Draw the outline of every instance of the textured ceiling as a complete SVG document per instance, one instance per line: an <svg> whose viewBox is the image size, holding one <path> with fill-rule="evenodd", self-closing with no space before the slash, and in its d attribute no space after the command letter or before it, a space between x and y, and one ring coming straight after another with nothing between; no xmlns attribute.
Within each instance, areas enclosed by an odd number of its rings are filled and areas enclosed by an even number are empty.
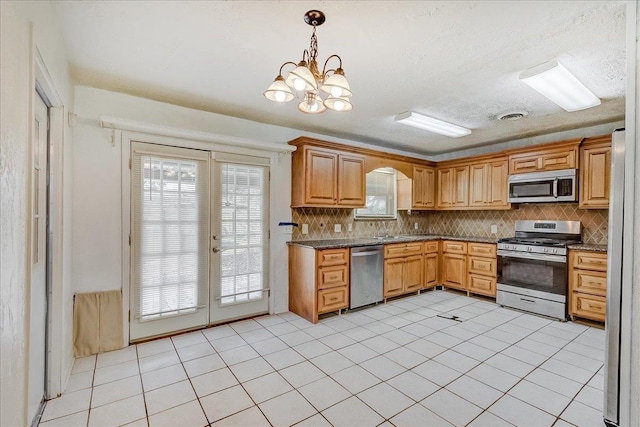
<svg viewBox="0 0 640 427"><path fill-rule="evenodd" d="M242 118L424 154L434 154L620 120L624 118L625 69L625 6L623 1L436 1L336 1L304 2L246 1L142 2L72 1L55 3L62 24L74 78L78 83ZM296 102L274 104L262 96L284 61L299 61L303 50L308 48L311 28L303 22L303 14L309 9L323 10L328 20L318 30L319 63L333 53L340 55L353 92L354 110L345 114L328 111L315 117L297 112ZM602 100L601 106L569 114L518 80L520 71L553 59L559 60ZM472 135L453 139L395 123L393 116L408 109L473 129ZM497 121L496 116L512 110L527 110L530 115L518 121Z"/></svg>

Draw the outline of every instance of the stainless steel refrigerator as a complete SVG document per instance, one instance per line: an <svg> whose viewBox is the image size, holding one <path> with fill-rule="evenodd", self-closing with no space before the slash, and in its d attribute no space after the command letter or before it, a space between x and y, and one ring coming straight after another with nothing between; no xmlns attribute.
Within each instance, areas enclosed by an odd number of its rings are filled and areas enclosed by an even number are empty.
<svg viewBox="0 0 640 427"><path fill-rule="evenodd" d="M625 218L625 187L630 188L625 183L625 134L624 129L613 131L612 140L612 157L608 230L608 265L606 315L605 334L606 338L604 383L604 421L607 426L621 426L621 411L628 410L628 395L630 376L628 360L624 360L627 356L626 343L621 341L621 332L629 330L630 312L631 283L625 270L631 266L631 260L625 260L623 255L630 253L629 246L632 242L630 236L625 237L623 232L625 222L629 222L631 218Z"/></svg>

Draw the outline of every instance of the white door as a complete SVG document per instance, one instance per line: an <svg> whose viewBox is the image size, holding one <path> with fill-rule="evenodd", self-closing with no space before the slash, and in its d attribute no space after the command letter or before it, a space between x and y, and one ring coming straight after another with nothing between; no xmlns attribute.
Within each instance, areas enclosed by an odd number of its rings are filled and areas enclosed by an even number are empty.
<svg viewBox="0 0 640 427"><path fill-rule="evenodd" d="M131 206L131 260L130 337L132 341L268 312L268 224L268 159L218 153L137 142L133 142L131 148L132 201Z"/></svg>
<svg viewBox="0 0 640 427"><path fill-rule="evenodd" d="M38 413L44 397L45 391L46 330L47 308L47 261L46 257L47 237L47 199L48 147L48 108L38 94L34 90L34 102L35 106L33 128L32 157L33 161L32 177L31 248L31 287L30 310L28 391L28 420L33 420Z"/></svg>
<svg viewBox="0 0 640 427"><path fill-rule="evenodd" d="M130 340L134 340L202 326L208 324L209 278L209 240L210 208L209 185L210 179L209 152L204 151L133 142L132 147L132 158L131 252L132 256L131 269Z"/></svg>
<svg viewBox="0 0 640 427"><path fill-rule="evenodd" d="M268 312L268 255L269 233L268 228L269 182L268 159L216 153L212 168L212 253L210 319L212 324Z"/></svg>

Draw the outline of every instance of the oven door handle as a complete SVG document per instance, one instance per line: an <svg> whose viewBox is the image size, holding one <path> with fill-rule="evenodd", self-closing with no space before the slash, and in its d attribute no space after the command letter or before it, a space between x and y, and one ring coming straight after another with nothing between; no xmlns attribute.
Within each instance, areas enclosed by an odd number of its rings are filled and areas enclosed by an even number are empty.
<svg viewBox="0 0 640 427"><path fill-rule="evenodd" d="M554 198L558 198L558 178L556 177L553 182L553 196Z"/></svg>
<svg viewBox="0 0 640 427"><path fill-rule="evenodd" d="M528 259L555 262L566 263L566 256L556 255L552 255L533 253L524 253L514 252L503 250L498 250L496 255L500 256L512 258Z"/></svg>

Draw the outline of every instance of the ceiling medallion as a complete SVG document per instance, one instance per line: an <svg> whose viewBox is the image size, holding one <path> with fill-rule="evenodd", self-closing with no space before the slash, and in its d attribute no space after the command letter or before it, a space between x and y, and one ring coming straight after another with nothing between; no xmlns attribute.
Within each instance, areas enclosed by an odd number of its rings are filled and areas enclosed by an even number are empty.
<svg viewBox="0 0 640 427"><path fill-rule="evenodd" d="M317 60L317 45L316 28L324 23L326 19L323 12L316 10L311 10L306 13L304 17L305 22L313 27L309 50L304 49L302 59L299 63L289 62L282 64L278 75L268 89L263 93L266 98L275 102L288 102L294 99L294 89L302 100L298 105L298 109L303 113L316 114L324 112L327 108L338 112L350 111L353 107L349 99L352 95L348 82L344 74L341 58L335 54L328 57L324 64L322 72L319 71ZM332 58L336 58L339 62L338 67L334 69L327 69L327 65ZM294 65L294 69L288 73L286 80L282 75L282 70L287 65ZM321 91L328 95L325 100L321 96Z"/></svg>

